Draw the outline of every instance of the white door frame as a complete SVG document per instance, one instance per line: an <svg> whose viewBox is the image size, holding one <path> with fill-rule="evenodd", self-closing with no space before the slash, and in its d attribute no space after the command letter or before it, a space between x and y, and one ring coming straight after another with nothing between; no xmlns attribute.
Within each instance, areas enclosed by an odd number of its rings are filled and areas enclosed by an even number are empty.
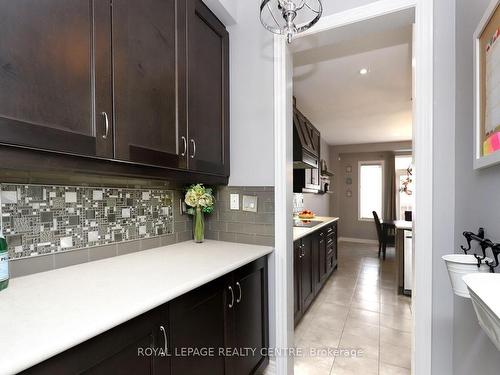
<svg viewBox="0 0 500 375"><path fill-rule="evenodd" d="M301 35L308 35L410 8L415 8L415 99L413 133L413 142L415 165L418 176L416 180L415 195L416 208L414 217L415 245L415 285L413 297L413 310L412 371L413 375L431 375L431 349L432 281L432 224L433 170L432 166L433 150L433 6L434 0L379 0L366 5L323 17L315 27ZM276 233L275 254L275 314L271 314L276 332L275 337L276 349L293 347L293 257L291 208L292 196L292 94L291 55L284 38L280 36L275 36L274 47L274 91L275 121L274 128L275 150L275 228ZM293 358L277 354L274 365L277 375L293 374Z"/></svg>

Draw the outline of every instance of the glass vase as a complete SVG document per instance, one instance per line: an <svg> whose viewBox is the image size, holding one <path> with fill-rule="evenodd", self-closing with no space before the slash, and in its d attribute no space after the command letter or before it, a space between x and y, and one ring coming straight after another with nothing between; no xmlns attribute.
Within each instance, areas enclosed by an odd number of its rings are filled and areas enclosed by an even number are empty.
<svg viewBox="0 0 500 375"><path fill-rule="evenodd" d="M197 207L195 211L195 214L193 220L193 232L194 242L197 243L202 243L204 240L204 216L201 207Z"/></svg>

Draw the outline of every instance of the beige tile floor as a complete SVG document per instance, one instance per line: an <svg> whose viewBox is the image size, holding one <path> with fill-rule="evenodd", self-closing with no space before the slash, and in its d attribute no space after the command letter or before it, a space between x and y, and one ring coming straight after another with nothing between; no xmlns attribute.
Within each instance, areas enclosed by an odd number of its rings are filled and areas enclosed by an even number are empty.
<svg viewBox="0 0 500 375"><path fill-rule="evenodd" d="M396 290L394 249L388 249L386 261L379 261L376 246L342 242L339 246L339 266L322 290L295 330L295 345L310 354L310 349L329 348L361 350L360 356L344 355L348 351L344 351L339 355L305 356L295 357L295 375L340 375L351 374L397 375L410 374L411 330L411 298L398 295Z"/></svg>

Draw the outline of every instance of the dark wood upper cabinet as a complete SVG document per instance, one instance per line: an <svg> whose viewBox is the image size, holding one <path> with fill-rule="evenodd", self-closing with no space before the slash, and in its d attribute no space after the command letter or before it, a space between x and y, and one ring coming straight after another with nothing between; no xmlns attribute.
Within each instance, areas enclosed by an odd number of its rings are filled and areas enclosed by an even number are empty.
<svg viewBox="0 0 500 375"><path fill-rule="evenodd" d="M110 37L110 2L99 0L15 0L17 1L0 1L0 142L33 148L90 156L113 157L112 88L109 78L111 74ZM103 112L108 116L107 126Z"/></svg>
<svg viewBox="0 0 500 375"><path fill-rule="evenodd" d="M33 159L33 149L59 153L60 166L69 162L69 154L94 158L96 174L129 175L123 172L123 165L155 166L167 176L187 182L218 177L219 184L226 182L229 175L229 35L224 26L201 0L17 0L0 1L0 144L26 147L24 160ZM54 167L41 163L32 167L40 169ZM156 178L162 173L149 174Z"/></svg>
<svg viewBox="0 0 500 375"><path fill-rule="evenodd" d="M212 13L201 0L187 0L187 95L187 110L189 161L189 169L200 172L204 172L229 175L229 35L224 26Z"/></svg>
<svg viewBox="0 0 500 375"><path fill-rule="evenodd" d="M178 11L177 0L113 0L113 38L114 94L116 141L116 159L162 166L180 168L186 168L186 152L183 140L187 138L185 122L181 122L177 116L177 65L179 49L177 42L179 31L186 25L181 19L177 20L176 13Z"/></svg>

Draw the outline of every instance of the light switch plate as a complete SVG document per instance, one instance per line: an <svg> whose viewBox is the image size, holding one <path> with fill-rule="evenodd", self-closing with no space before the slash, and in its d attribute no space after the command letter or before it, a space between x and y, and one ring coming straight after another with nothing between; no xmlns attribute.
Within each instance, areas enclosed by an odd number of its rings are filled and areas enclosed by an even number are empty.
<svg viewBox="0 0 500 375"><path fill-rule="evenodd" d="M230 209L233 210L239 210L239 194L230 194Z"/></svg>
<svg viewBox="0 0 500 375"><path fill-rule="evenodd" d="M243 211L253 212L257 212L257 196L251 196L243 195Z"/></svg>

